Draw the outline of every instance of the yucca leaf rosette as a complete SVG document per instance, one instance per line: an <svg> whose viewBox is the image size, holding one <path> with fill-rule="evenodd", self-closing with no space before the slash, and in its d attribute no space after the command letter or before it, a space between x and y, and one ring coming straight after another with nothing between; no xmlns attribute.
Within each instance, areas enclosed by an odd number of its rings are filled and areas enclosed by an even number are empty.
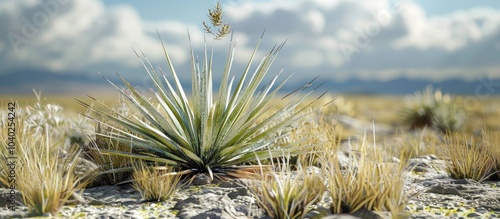
<svg viewBox="0 0 500 219"><path fill-rule="evenodd" d="M207 173L212 180L215 173L224 175L241 176L238 171L260 169L248 164L256 164L258 160L276 157L285 150L294 151L294 145L276 147L271 144L284 136L275 134L279 131L289 127L306 114L306 109L312 104L301 104L314 90L303 91L311 84L306 85L298 92L285 96L290 100L282 108L270 113L270 104L288 79L277 83L280 72L270 79L269 83L262 85L265 77L283 46L284 42L273 47L262 59L255 69L251 70L262 36L261 36L240 78L235 82L234 77L231 73L235 48L235 44L231 38L226 62L218 92L214 92L213 87L212 61L214 57L213 50L208 50L205 42L203 59L201 63L197 61L191 45L192 78L191 97L189 97L182 85L165 45L160 39L171 76L170 78L162 71L154 68L145 55L136 53L153 83L154 89L151 99L139 92L127 80L119 76L127 89L121 88L106 78L125 98L129 100L143 118L122 115L106 105L102 108L92 107L93 111L101 118L107 118L99 122L116 130L107 137L129 146L131 150L123 151L101 149L102 153L120 155L152 162L162 163L185 173Z"/></svg>

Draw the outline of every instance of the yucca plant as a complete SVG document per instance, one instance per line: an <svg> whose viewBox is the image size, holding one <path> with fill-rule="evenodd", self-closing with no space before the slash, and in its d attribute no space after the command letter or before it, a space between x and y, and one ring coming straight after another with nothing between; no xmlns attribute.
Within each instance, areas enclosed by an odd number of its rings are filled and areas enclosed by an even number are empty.
<svg viewBox="0 0 500 219"><path fill-rule="evenodd" d="M433 126L438 130L444 133L446 132L459 130L463 126L465 122L465 117L466 119L465 113L459 106L454 103L444 103L438 105L435 110L433 115L432 122Z"/></svg>
<svg viewBox="0 0 500 219"><path fill-rule="evenodd" d="M321 200L326 189L324 183L324 177L318 172L304 170L298 162L296 171L292 171L289 158L284 160L279 166L277 171L266 174L259 180L248 181L247 184L251 192L254 196L258 205L265 210L267 214L273 218L281 218L285 219L304 218L311 209L311 206Z"/></svg>
<svg viewBox="0 0 500 219"><path fill-rule="evenodd" d="M234 79L231 75L234 45L231 39L228 55L217 96L212 89L212 71L213 53L204 48L204 58L202 63L197 62L191 46L192 80L192 98L189 99L178 77L166 48L162 41L163 50L172 76L169 80L164 73L154 69L144 54L140 56L136 53L155 87L154 100L159 104L153 104L145 95L141 94L128 82L120 76L128 91L120 88L107 79L140 113L145 118L145 122L137 117L129 118L104 105L107 110L91 108L93 112L109 120L113 125L100 120L101 125L115 128L119 133L112 133L108 136L121 144L128 145L130 150L124 151L101 149L103 153L125 156L172 166L179 170L187 170L189 174L203 173L208 174L212 180L216 172L226 176L237 171L247 169L255 170L257 168L237 167L241 165L254 163L257 159L264 159L277 154L273 148L270 153L264 149L272 147L271 143L284 136L276 136L274 133L292 124L304 115L304 110L308 107L297 107L312 91L299 97L297 92L289 102L280 109L264 118L257 119L267 112L270 102L287 80L275 86L279 72L266 86L261 86L264 77L284 44L279 44L266 54L252 74L250 69L256 54L260 40L238 82L233 86ZM286 148L293 149L291 145Z"/></svg>
<svg viewBox="0 0 500 219"><path fill-rule="evenodd" d="M401 116L403 123L407 124L412 129L422 128L426 126L440 131L444 133L451 131L455 131L461 128L465 121L465 113L458 105L455 97L447 94L443 95L441 91L438 90L434 91L432 87L428 86L423 92L417 92L413 95L407 96L405 99L405 107L402 111Z"/></svg>
<svg viewBox="0 0 500 219"><path fill-rule="evenodd" d="M148 166L141 162L138 164L134 164L134 171L132 175L133 183L134 188L140 192L144 201L163 201L168 200L174 195L180 184L181 175L172 172L172 168L168 167L164 167Z"/></svg>

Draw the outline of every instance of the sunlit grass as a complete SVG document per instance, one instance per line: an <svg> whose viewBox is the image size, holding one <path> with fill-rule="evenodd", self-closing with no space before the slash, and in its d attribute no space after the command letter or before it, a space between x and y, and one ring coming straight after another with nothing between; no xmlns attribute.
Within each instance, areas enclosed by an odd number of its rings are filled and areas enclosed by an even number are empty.
<svg viewBox="0 0 500 219"><path fill-rule="evenodd" d="M495 131L483 131L482 135L484 139L483 143L485 148L489 151L495 160L496 162L495 173L497 181L498 180L500 180L500 129L499 129Z"/></svg>
<svg viewBox="0 0 500 219"><path fill-rule="evenodd" d="M451 177L459 179L468 178L478 181L482 181L486 179L494 173L496 168L497 158L495 158L495 153L499 153L497 148L497 152L493 152L498 145L494 147L488 146L489 142L482 136L473 136L462 133L452 133L446 135L445 142L443 146L444 154L446 154L449 161L447 164L447 170L451 176Z"/></svg>
<svg viewBox="0 0 500 219"><path fill-rule="evenodd" d="M406 165L404 162L396 163L384 162L384 156L382 151L371 145L367 142L366 137L360 145L354 145L350 146L350 150L349 161L347 167L342 167L338 159L337 151L333 150L325 150L321 151L321 163L323 173L327 179L327 187L332 200L331 207L332 211L337 214L344 213L353 213L363 209L378 212L390 212L394 219L405 215L404 209L408 200L408 195L404 192L405 180L402 176Z"/></svg>
<svg viewBox="0 0 500 219"><path fill-rule="evenodd" d="M51 146L48 140L45 150L39 148L35 146L36 142L25 142L29 145L20 145L27 148L23 149L21 155L25 159L25 163L19 168L18 184L18 188L21 192L23 198L24 204L31 208L33 213L37 215L48 212L55 213L61 208L76 191L81 189L88 183L84 179L77 177L74 173L79 153L72 154L64 158L59 158L63 156L57 149L57 144ZM53 159L48 157L53 155ZM52 147L55 151L51 151Z"/></svg>
<svg viewBox="0 0 500 219"><path fill-rule="evenodd" d="M169 200L175 193L178 189L180 185L181 175L175 173L171 167L163 167L152 165L148 165L141 163L133 165L134 170L132 176L133 184L134 188L140 192L143 200L148 201L162 201Z"/></svg>
<svg viewBox="0 0 500 219"><path fill-rule="evenodd" d="M56 213L76 192L84 187L93 177L93 169L87 169L85 173L76 168L82 164L79 147L72 143L70 136L78 136L85 132L78 127L85 127L85 120L75 119L70 119L62 115L62 108L56 104L46 104L42 102L38 93L36 103L31 106L16 105L15 135L13 137L14 147L7 148L7 142L12 141L7 136L7 127L15 127L8 126L4 119L5 111L1 112L2 120L0 124L0 140L1 144L0 153L3 159L7 162L7 157L15 157L14 177L8 177L12 173L5 171L10 169L6 162L1 162L0 181L4 186L17 189L21 194L24 203L30 211L30 215L40 215L46 213Z"/></svg>
<svg viewBox="0 0 500 219"><path fill-rule="evenodd" d="M261 179L248 181L247 185L256 199L257 204L267 212L267 214L273 218L303 218L311 210L311 206L321 200L325 190L324 179L321 173L304 169L300 163L296 165L296 171L292 171L289 158L283 160L277 164L277 170L263 175Z"/></svg>
<svg viewBox="0 0 500 219"><path fill-rule="evenodd" d="M55 214L68 200L74 193L86 186L90 179L91 172L81 177L75 174L75 169L78 163L79 155L79 151L73 151L65 152L61 150L62 146L61 141L55 142L48 134L49 130L46 130L45 135L24 134L21 139L16 141L16 157L15 182L12 184L6 181L5 175L0 178L3 184L9 186L13 185L21 193L23 202L30 210L30 215L40 215L46 213L50 213Z"/></svg>

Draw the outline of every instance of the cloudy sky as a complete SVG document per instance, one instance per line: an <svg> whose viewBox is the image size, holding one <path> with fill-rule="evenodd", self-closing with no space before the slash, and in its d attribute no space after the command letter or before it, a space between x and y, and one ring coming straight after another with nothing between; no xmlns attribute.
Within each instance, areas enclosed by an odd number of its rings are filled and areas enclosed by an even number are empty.
<svg viewBox="0 0 500 219"><path fill-rule="evenodd" d="M235 72L244 67L261 33L266 30L259 55L265 54L275 44L287 39L287 43L274 65L277 71L281 69L294 74L293 80L299 81L319 75L329 80L341 81L351 79L376 80L389 80L398 78L425 79L436 81L455 78L473 80L483 77L500 78L500 1L494 0L473 1L467 0L446 1L424 0L417 1L359 0L222 0L222 4L226 13L225 19L233 28L236 45ZM196 52L201 55L204 35L201 22L206 20L207 9L215 5L215 0L170 1L162 0L138 1L134 0L116 1L88 0L1 0L0 6L0 78L14 72L37 69L62 75L80 74L90 77L98 77L97 71L110 76L116 71L130 79L139 80L145 76L140 64L132 49L142 50L155 66L167 69L156 33L157 28L165 42L175 65L180 72L185 71L184 78L189 79L189 42L186 34L189 30ZM229 42L227 38L213 43L216 57L215 62L223 64ZM209 46L212 41L207 34Z"/></svg>

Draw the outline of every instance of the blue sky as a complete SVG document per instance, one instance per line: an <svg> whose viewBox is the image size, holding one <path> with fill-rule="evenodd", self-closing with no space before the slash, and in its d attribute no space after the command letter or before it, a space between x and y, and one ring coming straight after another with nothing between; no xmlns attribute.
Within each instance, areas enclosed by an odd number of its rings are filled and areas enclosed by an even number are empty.
<svg viewBox="0 0 500 219"><path fill-rule="evenodd" d="M381 81L401 78L418 79L437 81L451 79L476 80L481 77L500 78L500 1L490 0L477 1L463 0L454 1L416 0L393 1L387 0L261 0L257 1L241 0L222 0L226 21L232 25L237 43L235 66L245 66L259 36L265 28L266 34L259 53L260 57L276 43L289 39L271 71L278 71L283 68L286 72L295 74L291 81L304 81L312 75L320 75L328 80L341 81L350 79L377 80ZM127 77L139 80L144 77L141 65L131 48L143 50L155 66L165 68L165 62L155 33L158 29L172 56L175 65L181 71L189 71L189 43L187 39L187 29L191 34L195 51L200 52L204 36L200 21L206 20L207 9L215 5L215 0L168 1L162 0L138 1L134 0L114 1L92 0L79 1L57 0L5 0L0 3L0 76L26 69L36 69L63 75L82 75L98 77L97 72L112 74L116 71ZM214 43L214 53L217 57L225 57L228 39ZM225 61L221 58L216 65L216 71ZM184 80L190 80L189 74L184 74Z"/></svg>

